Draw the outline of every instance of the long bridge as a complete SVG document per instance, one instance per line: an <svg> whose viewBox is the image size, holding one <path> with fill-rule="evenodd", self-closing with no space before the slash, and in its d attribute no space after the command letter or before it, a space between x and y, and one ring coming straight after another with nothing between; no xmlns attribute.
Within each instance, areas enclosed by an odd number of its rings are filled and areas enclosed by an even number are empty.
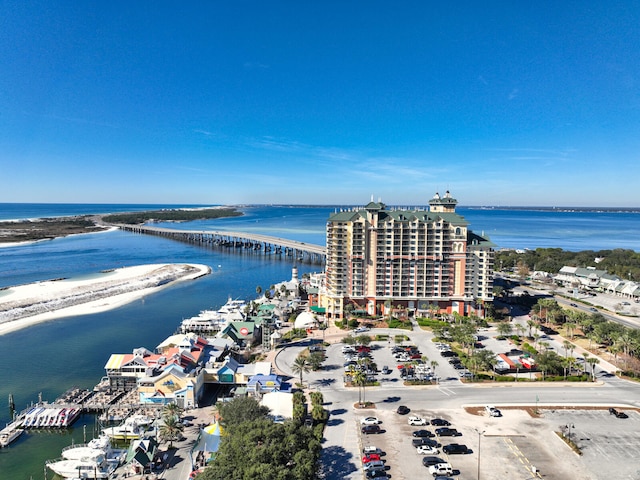
<svg viewBox="0 0 640 480"><path fill-rule="evenodd" d="M135 233L161 236L175 240L210 247L216 247L224 249L239 249L258 253L276 255L293 258L297 261L312 263L323 264L326 258L326 250L324 246L264 235L244 232L179 230L167 228L119 224L117 228Z"/></svg>

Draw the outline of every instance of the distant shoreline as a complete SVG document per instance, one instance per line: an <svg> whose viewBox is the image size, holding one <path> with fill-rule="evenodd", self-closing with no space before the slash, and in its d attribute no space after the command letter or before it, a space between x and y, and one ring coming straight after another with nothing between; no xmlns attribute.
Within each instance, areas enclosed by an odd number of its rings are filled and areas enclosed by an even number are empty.
<svg viewBox="0 0 640 480"><path fill-rule="evenodd" d="M155 218L163 221L190 221L198 219L217 218L224 218L243 215L233 207L217 207L212 207L173 209L147 210L136 212L126 212L111 214L91 214L50 217L42 217L37 219L5 220L0 220L0 247L19 246L47 240L51 240L77 234L96 233L111 231L118 228L116 222L109 222L107 218L119 219L121 223L130 223L135 220L142 224ZM167 216L166 220L162 216Z"/></svg>

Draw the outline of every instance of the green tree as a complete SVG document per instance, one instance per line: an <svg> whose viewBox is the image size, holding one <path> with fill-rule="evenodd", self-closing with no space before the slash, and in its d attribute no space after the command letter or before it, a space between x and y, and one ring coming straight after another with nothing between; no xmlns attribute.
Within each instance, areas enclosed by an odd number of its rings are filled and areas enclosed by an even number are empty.
<svg viewBox="0 0 640 480"><path fill-rule="evenodd" d="M366 400L365 395L365 389L367 381L367 377L366 373L361 370L357 370L353 369L353 372L351 376L353 382L358 388L359 400L359 404L363 404Z"/></svg>
<svg viewBox="0 0 640 480"><path fill-rule="evenodd" d="M228 428L232 428L242 422L266 418L269 413L269 408L259 404L257 400L251 397L238 396L233 398L230 402L218 402L216 406L221 418L221 423Z"/></svg>
<svg viewBox="0 0 640 480"><path fill-rule="evenodd" d="M307 360L308 364L311 369L311 370L315 371L320 369L324 360L324 354L321 352L311 352L307 358Z"/></svg>
<svg viewBox="0 0 640 480"><path fill-rule="evenodd" d="M162 413L162 417L166 419L167 418L171 417L179 419L182 414L183 410L177 403L172 403L167 404L163 406Z"/></svg>
<svg viewBox="0 0 640 480"><path fill-rule="evenodd" d="M510 322L502 322L497 325L497 331L500 336L505 337L511 334L513 328Z"/></svg>
<svg viewBox="0 0 640 480"><path fill-rule="evenodd" d="M303 374L310 372L310 366L308 361L306 357L299 355L294 361L291 367L294 374L299 375L301 386L303 383Z"/></svg>
<svg viewBox="0 0 640 480"><path fill-rule="evenodd" d="M595 381L595 365L599 363L600 361L599 359L595 357L592 357L587 360L590 366L591 374L592 381Z"/></svg>
<svg viewBox="0 0 640 480"><path fill-rule="evenodd" d="M529 332L528 337L531 338L532 338L532 328L537 325L535 321L531 319L528 319L527 322L528 328L529 326Z"/></svg>
<svg viewBox="0 0 640 480"><path fill-rule="evenodd" d="M169 449L173 449L173 441L179 440L181 438L184 427L183 423L179 419L174 416L167 416L163 418L163 422L159 429L159 434L161 441L169 441Z"/></svg>
<svg viewBox="0 0 640 480"><path fill-rule="evenodd" d="M204 480L243 480L247 479L258 480L312 480L317 478L316 468L321 450L320 442L313 430L295 422L285 422L285 424L277 424L265 419L255 419L238 424L233 430L229 430L223 438L215 458L198 478Z"/></svg>

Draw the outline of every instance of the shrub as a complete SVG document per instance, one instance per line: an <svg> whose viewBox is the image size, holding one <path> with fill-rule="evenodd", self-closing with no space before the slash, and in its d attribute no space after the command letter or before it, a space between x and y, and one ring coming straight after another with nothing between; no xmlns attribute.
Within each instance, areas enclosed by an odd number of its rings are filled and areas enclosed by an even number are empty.
<svg viewBox="0 0 640 480"><path fill-rule="evenodd" d="M388 323L388 328L397 328L401 329L412 330L412 325L410 321L403 322L397 319L393 318Z"/></svg>

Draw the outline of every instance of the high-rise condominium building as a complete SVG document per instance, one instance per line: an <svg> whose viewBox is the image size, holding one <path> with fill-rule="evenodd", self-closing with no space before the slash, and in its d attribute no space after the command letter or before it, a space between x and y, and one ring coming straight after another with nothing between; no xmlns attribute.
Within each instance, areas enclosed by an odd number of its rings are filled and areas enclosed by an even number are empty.
<svg viewBox="0 0 640 480"><path fill-rule="evenodd" d="M328 317L341 318L346 310L360 309L370 315L385 314L391 309L399 309L417 315L442 313L483 316L485 303L492 301L494 246L489 240L469 230L467 221L455 212L457 202L447 191L443 198L437 194L430 200L428 209L389 209L382 203L373 201L364 207L337 212L328 217L326 233L327 256L324 286L321 290L320 303L326 310Z"/></svg>

